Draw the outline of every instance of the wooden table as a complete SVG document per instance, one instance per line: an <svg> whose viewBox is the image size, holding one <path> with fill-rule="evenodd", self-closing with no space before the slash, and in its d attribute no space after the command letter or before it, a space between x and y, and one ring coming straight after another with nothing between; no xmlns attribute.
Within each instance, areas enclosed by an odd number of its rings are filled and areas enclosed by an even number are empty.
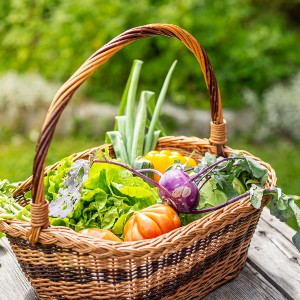
<svg viewBox="0 0 300 300"><path fill-rule="evenodd" d="M205 297L204 300L258 300L262 299L267 300L281 300L286 299L300 300L300 253L291 242L291 238L295 233L295 231L283 223L272 217L265 208L256 230L251 243L247 262L240 274L234 279L220 287ZM0 243L0 300L36 300L37 298L33 290L20 269L6 238L1 238Z"/></svg>

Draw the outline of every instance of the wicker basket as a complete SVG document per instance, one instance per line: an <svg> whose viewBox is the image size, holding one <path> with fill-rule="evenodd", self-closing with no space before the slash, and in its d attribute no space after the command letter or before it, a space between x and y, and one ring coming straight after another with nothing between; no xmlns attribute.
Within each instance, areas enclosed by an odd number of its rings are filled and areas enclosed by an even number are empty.
<svg viewBox="0 0 300 300"><path fill-rule="evenodd" d="M93 54L58 91L48 111L37 145L33 167L33 176L21 184L14 194L20 203L24 204L24 193L32 188L31 223L15 220L0 222L0 230L6 233L12 248L25 274L30 281L40 299L200 299L217 287L236 276L244 265L250 241L261 213L261 209L255 209L251 205L248 197L214 212L188 225L153 239L133 242L120 243L98 240L79 234L68 228L49 226L48 211L48 204L45 200L43 180L45 172L51 168L55 168L57 164L44 169L45 159L59 117L76 90L98 67L126 45L143 38L157 36L175 37L184 43L195 56L201 67L208 91L211 108L211 139L201 139L194 137L178 137L170 136L159 139L157 149L171 148L184 153L194 151L200 156L207 151L220 155L229 155L234 152L245 152L266 167L269 172L267 187L272 188L276 183L276 175L272 168L266 163L246 152L232 149L225 146L226 140L225 122L222 115L221 99L214 73L207 56L201 45L189 33L174 25L152 24L131 29L116 37ZM86 157L95 149L90 149L84 152L73 154L74 160ZM267 203L268 198L264 197L263 206Z"/></svg>

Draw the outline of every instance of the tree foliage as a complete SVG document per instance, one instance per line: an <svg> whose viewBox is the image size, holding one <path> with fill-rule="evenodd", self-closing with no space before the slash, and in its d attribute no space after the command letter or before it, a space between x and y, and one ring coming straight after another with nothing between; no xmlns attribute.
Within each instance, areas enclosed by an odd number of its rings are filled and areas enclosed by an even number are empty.
<svg viewBox="0 0 300 300"><path fill-rule="evenodd" d="M170 23L177 24L191 33L201 42L209 56L217 77L225 107L238 107L241 103L241 91L246 87L261 94L270 84L288 77L297 71L300 65L300 55L299 33L286 19L286 15L277 7L267 10L263 1L240 0L212 1L204 0L185 0L169 1L165 0L127 1L116 0L112 1L96 0L81 1L61 0L12 0L0 2L0 39L2 43L0 50L0 72L5 72L12 69L20 72L37 71L48 79L55 81L64 81L95 51L115 36L129 28L150 23ZM133 59L145 60L142 82L147 87L159 92L161 79L165 76L168 66L176 59L180 60L172 82L172 101L176 103L204 106L208 104L203 78L194 58L183 45L179 45L178 41L159 37L136 42L128 46L100 68L85 84L86 95L100 101L119 102Z"/></svg>

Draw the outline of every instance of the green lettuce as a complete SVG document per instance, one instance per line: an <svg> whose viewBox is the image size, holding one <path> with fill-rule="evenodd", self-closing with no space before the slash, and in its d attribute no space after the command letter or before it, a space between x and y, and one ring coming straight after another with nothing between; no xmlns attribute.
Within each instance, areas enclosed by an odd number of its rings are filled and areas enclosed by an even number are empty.
<svg viewBox="0 0 300 300"><path fill-rule="evenodd" d="M124 227L126 222L133 213L151 205L158 203L159 199L157 189L151 187L139 177L133 176L131 172L119 166L102 163L94 163L90 169L87 180L83 182L81 190L81 198L74 206L72 211L64 218L58 218L50 217L51 225L66 226L78 231L87 228L100 228L109 230L122 237ZM69 159L64 159L61 167L56 170L50 171L46 177L44 182L48 183L48 191L46 191L47 198L50 202L57 200L59 188L63 187L64 178L66 178L71 168Z"/></svg>
<svg viewBox="0 0 300 300"><path fill-rule="evenodd" d="M215 179L211 178L205 183L201 189L200 193L199 202L196 208L197 209L202 209L216 206L223 203L227 201L227 197L225 193L218 189L217 188L217 182ZM180 213L179 216L183 225L186 225L196 220L201 218L207 214L209 213L206 213L192 214Z"/></svg>

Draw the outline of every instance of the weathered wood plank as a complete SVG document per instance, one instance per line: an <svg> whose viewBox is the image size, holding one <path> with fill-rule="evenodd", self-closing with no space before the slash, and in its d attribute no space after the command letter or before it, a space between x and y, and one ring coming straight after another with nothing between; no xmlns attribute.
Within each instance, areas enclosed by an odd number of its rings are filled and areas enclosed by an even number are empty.
<svg viewBox="0 0 300 300"><path fill-rule="evenodd" d="M203 300L249 300L288 300L280 292L257 271L247 262L245 266L242 270L238 276L234 279L228 282L212 292L210 294L203 298Z"/></svg>
<svg viewBox="0 0 300 300"><path fill-rule="evenodd" d="M28 300L35 300L37 299L33 290L30 284L22 272L16 259L9 245L8 241L5 237L0 240L0 300L17 300L21 299Z"/></svg>
<svg viewBox="0 0 300 300"><path fill-rule="evenodd" d="M265 209L259 222L251 243L248 258L248 262L288 299L300 300L300 254L292 242L291 239L295 232L292 228L272 217L267 209Z"/></svg>

